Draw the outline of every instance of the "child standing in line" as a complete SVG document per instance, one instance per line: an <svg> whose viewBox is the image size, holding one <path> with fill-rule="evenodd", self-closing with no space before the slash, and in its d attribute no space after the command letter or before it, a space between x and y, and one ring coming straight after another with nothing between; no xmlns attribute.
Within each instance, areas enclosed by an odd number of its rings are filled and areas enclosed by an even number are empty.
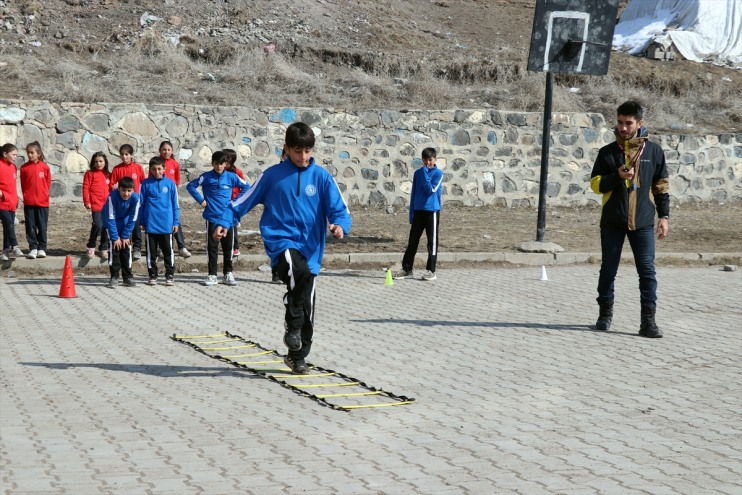
<svg viewBox="0 0 742 495"><path fill-rule="evenodd" d="M312 346L315 293L315 279L319 274L328 229L335 238L343 238L351 228L351 217L341 193L333 177L312 158L315 141L314 133L309 125L299 122L290 125L286 130L284 150L288 158L269 168L256 180L251 189L234 200L230 206L237 220L258 204L264 205L260 228L266 251L282 282L286 284L287 291L283 299L285 307L284 328L284 343L289 349L284 361L296 375L310 372L305 360ZM224 223L214 232L217 237L226 234L231 223Z"/></svg>
<svg viewBox="0 0 742 495"><path fill-rule="evenodd" d="M423 231L426 231L428 256L425 273L421 280L431 281L436 279L436 266L438 246L438 237L442 192L443 172L436 167L437 151L433 148L425 148L422 152L423 166L414 171L409 212L409 219L411 226L408 243L402 262L402 269L395 274L396 279L405 278L412 275L415 256Z"/></svg>
<svg viewBox="0 0 742 495"><path fill-rule="evenodd" d="M158 156L149 160L149 177L142 182L140 192L140 225L146 236L146 260L149 277L148 285L156 285L158 276L157 259L158 248L162 250L164 259L166 286L174 286L174 261L173 234L179 230L180 212L178 198L177 187L174 181L165 176L164 160Z"/></svg>
<svg viewBox="0 0 742 495"><path fill-rule="evenodd" d="M107 156L102 152L97 152L92 155L89 167L83 178L83 201L86 209L92 212L92 221L89 238L86 246L87 250L86 257L92 259L95 255L96 242L100 234L100 242L97 247L101 258L108 260L108 233L104 225L102 211L108 197L111 173L109 173Z"/></svg>
<svg viewBox="0 0 742 495"><path fill-rule="evenodd" d="M226 170L228 163L227 155L222 151L217 151L212 154L212 170L202 174L187 185L187 190L196 201L204 208L203 217L206 221L208 264L208 275L205 285L209 286L217 284L217 265L219 244L221 244L223 256L223 283L232 286L236 285L232 270L234 226L237 222L233 222L234 216L229 208L229 204L232 196L232 188L239 187L241 191L246 191L251 187L235 174ZM220 225L227 226L227 230L218 238L214 237L215 229ZM203 194L198 191L199 186Z"/></svg>
<svg viewBox="0 0 742 495"><path fill-rule="evenodd" d="M172 180L179 189L181 177L180 164L173 157L173 146L171 142L167 140L160 143L159 150L160 156L164 161L164 176ZM186 249L183 230L179 223L177 232L175 232L175 236L180 256L187 259L192 254Z"/></svg>
<svg viewBox="0 0 742 495"><path fill-rule="evenodd" d="M47 240L47 230L50 200L51 174L50 167L44 161L45 157L37 140L27 145L26 150L28 162L22 165L20 172L21 186L23 195L26 238L29 245L28 259L46 258Z"/></svg>
<svg viewBox="0 0 742 495"><path fill-rule="evenodd" d="M132 287L136 286L132 272L131 237L138 222L139 204L139 195L134 192L134 180L129 177L121 177L118 182L118 187L111 192L103 209L103 213L109 237L109 257L110 279L107 287L114 289L118 286L119 272L123 273L123 286Z"/></svg>
<svg viewBox="0 0 742 495"><path fill-rule="evenodd" d="M15 162L18 154L17 147L10 143L6 143L0 150L0 220L2 224L3 232L3 250L0 256L0 261L7 261L12 258L22 257L23 253L18 244L15 231L15 214L19 200L17 192L17 169Z"/></svg>
<svg viewBox="0 0 742 495"><path fill-rule="evenodd" d="M222 150L227 156L229 162L226 170L234 173L243 180L246 180L245 176L242 170L236 167L237 155L236 151L232 149L224 149ZM235 228L234 237L234 243L233 256L240 256L238 233L237 228ZM232 189L232 195L231 200L234 200L239 194L241 190L238 186ZM235 226L239 228L239 224Z"/></svg>
<svg viewBox="0 0 742 495"><path fill-rule="evenodd" d="M139 194L141 181L145 179L145 173L143 167L134 161L134 150L132 146L128 144L123 144L119 150L121 163L115 166L111 174L110 185L111 190L117 187L119 180L124 177L130 177L134 183L134 192ZM132 256L135 261L141 258L141 247L142 239L138 221L136 227L132 235Z"/></svg>

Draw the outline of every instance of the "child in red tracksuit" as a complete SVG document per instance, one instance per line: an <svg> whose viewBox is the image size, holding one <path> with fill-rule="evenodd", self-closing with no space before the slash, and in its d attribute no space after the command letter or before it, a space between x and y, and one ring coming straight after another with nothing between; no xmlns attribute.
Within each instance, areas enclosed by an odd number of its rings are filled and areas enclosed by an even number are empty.
<svg viewBox="0 0 742 495"><path fill-rule="evenodd" d="M120 147L119 151L122 162L114 167L111 174L110 185L110 190L116 188L120 179L124 177L130 177L134 183L134 191L138 196L140 189L140 184L146 177L143 167L139 164L135 162L133 158L134 150L130 144L125 144ZM132 257L135 261L141 258L141 253L142 237L140 229L139 222L137 221L131 240L132 244Z"/></svg>
<svg viewBox="0 0 742 495"><path fill-rule="evenodd" d="M21 166L20 173L21 187L23 196L26 237L29 245L28 259L46 258L47 240L47 231L50 201L51 175L50 167L44 161L45 157L37 140L27 145L26 150L28 162Z"/></svg>
<svg viewBox="0 0 742 495"><path fill-rule="evenodd" d="M246 180L243 171L236 167L237 154L235 150L231 149L223 149L222 151L226 154L229 161L226 170L234 173L243 180ZM238 232L235 228L234 235L234 243L233 256L239 256L240 254L238 236ZM239 195L241 188L235 186L232 190L232 195L231 200L234 200Z"/></svg>
<svg viewBox="0 0 742 495"><path fill-rule="evenodd" d="M15 163L18 154L17 147L10 143L6 143L0 150L0 220L2 224L3 234L3 250L0 254L0 260L7 261L12 258L23 256L23 252L18 245L15 232L15 212L18 205L17 182L17 169Z"/></svg>
<svg viewBox="0 0 742 495"><path fill-rule="evenodd" d="M102 152L95 152L91 158L89 169L85 174L83 180L83 200L85 207L92 215L92 221L89 238L86 245L87 251L86 256L92 259L95 255L96 241L100 234L98 249L102 259L108 259L108 234L103 220L102 211L109 194L111 173L109 172L107 156Z"/></svg>
<svg viewBox="0 0 742 495"><path fill-rule="evenodd" d="M160 143L159 150L160 156L164 161L164 166L165 172L164 176L174 181L179 189L181 176L180 165L173 157L173 146L171 142L166 140ZM179 224L177 232L174 235L178 248L178 253L181 257L186 258L190 257L191 253L186 249L183 230Z"/></svg>

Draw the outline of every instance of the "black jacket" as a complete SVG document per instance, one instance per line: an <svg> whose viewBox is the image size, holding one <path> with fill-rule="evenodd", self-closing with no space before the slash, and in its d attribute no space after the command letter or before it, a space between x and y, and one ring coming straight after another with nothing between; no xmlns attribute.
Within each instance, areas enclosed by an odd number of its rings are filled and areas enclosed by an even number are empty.
<svg viewBox="0 0 742 495"><path fill-rule="evenodd" d="M624 153L616 142L607 145L600 149L592 170L590 184L592 190L603 196L600 226L622 228L629 230L635 230L654 225L654 215L656 210L658 217L668 217L670 207L668 174L663 150L655 143L647 141L635 173L635 187L628 187L618 174L618 167L624 165Z"/></svg>

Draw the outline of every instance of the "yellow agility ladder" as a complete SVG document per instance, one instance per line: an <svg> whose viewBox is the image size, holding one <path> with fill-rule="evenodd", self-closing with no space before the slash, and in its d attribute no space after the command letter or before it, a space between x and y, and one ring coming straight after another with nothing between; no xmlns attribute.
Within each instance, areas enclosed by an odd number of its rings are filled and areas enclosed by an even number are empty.
<svg viewBox="0 0 742 495"><path fill-rule="evenodd" d="M412 403L416 399L398 395L370 386L363 382L342 373L307 363L311 371L306 375L292 374L291 369L283 365L283 357L275 350L267 349L258 344L228 332L216 333L218 334L185 336L173 334L172 339L187 345L208 356L246 370L275 382L296 393L314 400L323 405L336 410L349 411L356 409L403 405Z"/></svg>

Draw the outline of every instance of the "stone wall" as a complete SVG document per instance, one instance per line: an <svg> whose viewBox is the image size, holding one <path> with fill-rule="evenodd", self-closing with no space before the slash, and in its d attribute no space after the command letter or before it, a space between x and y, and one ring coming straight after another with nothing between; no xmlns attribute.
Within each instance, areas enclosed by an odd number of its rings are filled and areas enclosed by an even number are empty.
<svg viewBox="0 0 742 495"><path fill-rule="evenodd" d="M266 167L278 161L286 125L299 120L311 125L318 135L315 159L333 174L350 205L408 205L413 170L421 166L420 153L428 145L438 149L438 166L445 172L444 204L466 205L536 206L538 201L541 152L542 114L490 110L394 111L346 111L342 109L265 109L179 105L105 104L51 104L47 102L0 100L0 143L15 143L19 149L19 165L23 163L26 143L39 140L53 172L53 201L81 201L82 178L93 152L106 151L111 167L118 163L118 147L126 142L135 146L135 160L146 165L164 138L172 141L186 181L209 169L212 151L231 147L240 154L239 165L253 181ZM671 193L674 203L724 201L742 197L742 133L703 136L662 135L652 137L664 147L671 176ZM599 202L599 197L589 190L588 181L598 149L613 140L613 133L600 114L553 114L548 187L549 205L575 206Z"/></svg>

